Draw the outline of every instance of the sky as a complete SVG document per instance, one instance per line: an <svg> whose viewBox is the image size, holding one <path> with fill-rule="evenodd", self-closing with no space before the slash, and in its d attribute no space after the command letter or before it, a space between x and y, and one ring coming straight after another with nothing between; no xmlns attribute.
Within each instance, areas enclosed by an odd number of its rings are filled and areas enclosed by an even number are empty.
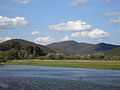
<svg viewBox="0 0 120 90"><path fill-rule="evenodd" d="M78 42L93 43L106 43L120 45L120 0L0 0L0 42L3 42L7 40L14 39L23 39L31 41L36 43L45 45L48 44L55 42L65 41L70 40L74 40Z"/></svg>

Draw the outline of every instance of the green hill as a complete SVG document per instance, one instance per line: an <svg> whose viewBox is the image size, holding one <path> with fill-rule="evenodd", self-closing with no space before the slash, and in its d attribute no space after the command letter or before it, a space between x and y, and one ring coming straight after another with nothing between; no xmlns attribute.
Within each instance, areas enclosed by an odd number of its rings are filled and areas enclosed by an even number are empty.
<svg viewBox="0 0 120 90"><path fill-rule="evenodd" d="M45 56L49 53L53 53L54 51L49 48L45 46L36 44L32 42L20 39L11 39L13 40L9 40L2 43L0 43L0 58L3 59L1 58L5 59L3 58L8 59L16 59L31 58L35 58L41 56Z"/></svg>

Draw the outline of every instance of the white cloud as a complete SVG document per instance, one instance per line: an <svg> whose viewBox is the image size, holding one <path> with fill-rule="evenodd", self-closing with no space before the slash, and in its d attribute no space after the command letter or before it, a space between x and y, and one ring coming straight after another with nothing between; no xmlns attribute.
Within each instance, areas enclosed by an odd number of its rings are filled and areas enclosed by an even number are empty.
<svg viewBox="0 0 120 90"><path fill-rule="evenodd" d="M108 37L108 33L100 29L96 29L94 30L90 32L89 32L88 36L89 34L89 37L94 38L104 38Z"/></svg>
<svg viewBox="0 0 120 90"><path fill-rule="evenodd" d="M28 24L28 21L23 17L18 17L12 18L1 16L0 17L0 29L6 29L13 28L17 26L24 26Z"/></svg>
<svg viewBox="0 0 120 90"><path fill-rule="evenodd" d="M110 22L113 23L120 23L120 16L116 19L111 19Z"/></svg>
<svg viewBox="0 0 120 90"><path fill-rule="evenodd" d="M39 37L34 40L35 43L46 44L50 43L54 41L54 39L52 39L52 38L48 36L43 36L45 37Z"/></svg>
<svg viewBox="0 0 120 90"><path fill-rule="evenodd" d="M71 0L71 1L70 5L73 6L77 6L85 4L88 0Z"/></svg>
<svg viewBox="0 0 120 90"><path fill-rule="evenodd" d="M120 12L108 12L104 14L107 16L116 16L120 15Z"/></svg>
<svg viewBox="0 0 120 90"><path fill-rule="evenodd" d="M80 20L76 20L78 21L69 21L65 23L62 23L54 25L50 25L47 27L51 30L62 31L76 31L87 30L91 29L92 26L88 24L87 23Z"/></svg>
<svg viewBox="0 0 120 90"><path fill-rule="evenodd" d="M95 29L91 31L89 31L77 32L72 34L71 37L81 37L79 36L90 38L99 38L99 39L108 37L108 32L106 32L100 29Z"/></svg>
<svg viewBox="0 0 120 90"><path fill-rule="evenodd" d="M33 0L13 0L15 1L22 4L27 4L31 2Z"/></svg>
<svg viewBox="0 0 120 90"><path fill-rule="evenodd" d="M33 35L39 35L42 34L38 31L34 31L30 34Z"/></svg>
<svg viewBox="0 0 120 90"><path fill-rule="evenodd" d="M65 37L61 39L61 41L65 41L70 40L70 38L67 34Z"/></svg>
<svg viewBox="0 0 120 90"><path fill-rule="evenodd" d="M9 37L0 37L0 43L5 41L13 39L14 38L7 36Z"/></svg>
<svg viewBox="0 0 120 90"><path fill-rule="evenodd" d="M74 32L76 33L72 33L71 36L72 37L77 37L81 36L81 32Z"/></svg>

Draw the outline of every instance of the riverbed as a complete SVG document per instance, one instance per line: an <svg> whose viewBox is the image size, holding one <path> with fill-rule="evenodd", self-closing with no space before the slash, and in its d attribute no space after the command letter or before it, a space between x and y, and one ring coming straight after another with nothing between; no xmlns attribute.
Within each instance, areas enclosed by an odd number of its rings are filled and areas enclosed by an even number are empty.
<svg viewBox="0 0 120 90"><path fill-rule="evenodd" d="M1 66L0 67L0 90L120 90L120 70L106 70L92 69L76 68L72 68L54 67L34 66L27 66L7 65L3 65Z"/></svg>

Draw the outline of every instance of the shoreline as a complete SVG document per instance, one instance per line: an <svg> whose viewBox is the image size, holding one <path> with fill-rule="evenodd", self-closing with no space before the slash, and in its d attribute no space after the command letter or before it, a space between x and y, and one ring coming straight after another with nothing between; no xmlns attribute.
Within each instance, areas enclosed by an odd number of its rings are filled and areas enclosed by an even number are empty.
<svg viewBox="0 0 120 90"><path fill-rule="evenodd" d="M68 68L66 67L71 68L81 68L96 69L111 70L120 70L120 61L102 61L98 60L100 61L94 60L12 60L14 61L9 61L2 63L5 65L22 65L37 66L42 66L57 67L64 67Z"/></svg>

